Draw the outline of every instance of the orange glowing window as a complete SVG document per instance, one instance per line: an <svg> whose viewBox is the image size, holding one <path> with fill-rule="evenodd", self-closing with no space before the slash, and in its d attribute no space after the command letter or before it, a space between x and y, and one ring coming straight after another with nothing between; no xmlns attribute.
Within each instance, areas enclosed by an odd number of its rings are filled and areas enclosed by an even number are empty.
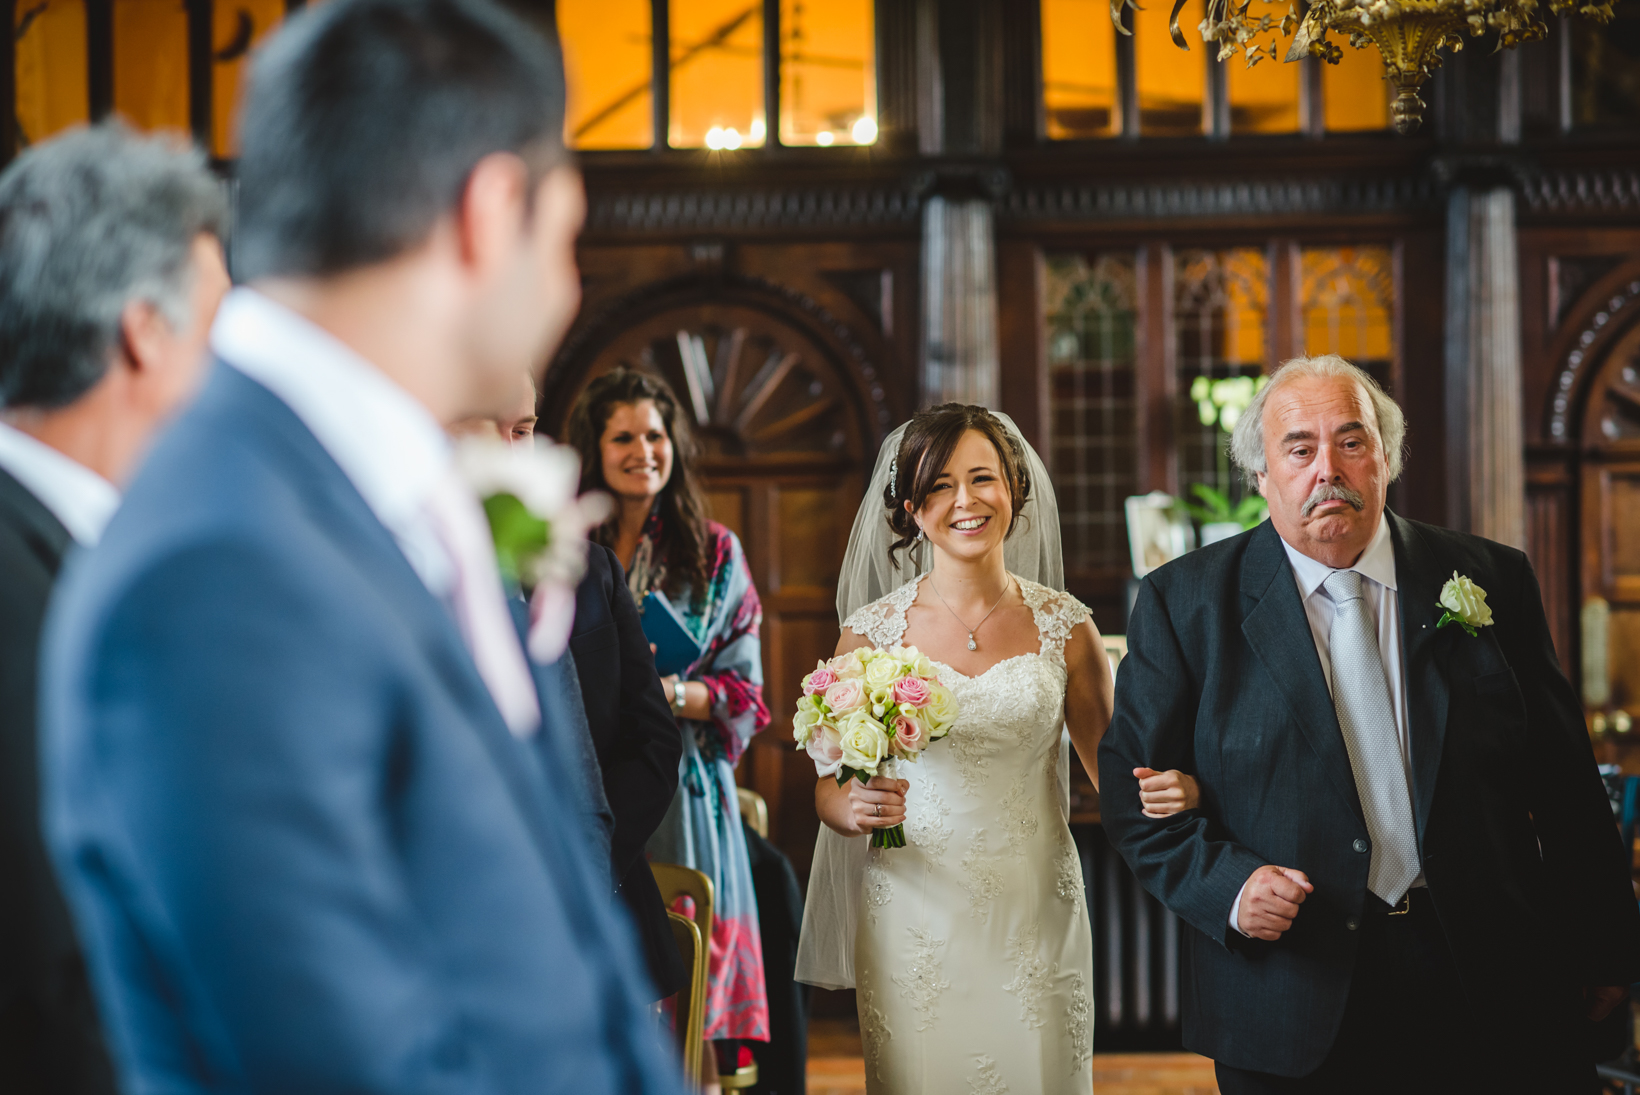
<svg viewBox="0 0 1640 1095"><path fill-rule="evenodd" d="M762 146L765 142L764 65L762 0L674 0L670 5L670 114L668 143L674 147L725 149Z"/></svg>
<svg viewBox="0 0 1640 1095"><path fill-rule="evenodd" d="M652 17L650 0L557 0L556 15L565 58L568 87L567 141L574 147L585 149L646 149L654 144L652 94Z"/></svg>
<svg viewBox="0 0 1640 1095"><path fill-rule="evenodd" d="M1324 127L1330 131L1371 130L1387 128L1390 121L1390 90L1385 78L1382 57L1376 48L1356 49L1345 45L1341 62L1337 65L1321 64Z"/></svg>
<svg viewBox="0 0 1640 1095"><path fill-rule="evenodd" d="M780 19L781 55L780 140L789 145L858 145L875 143L877 132L873 16L871 0L782 0Z"/></svg>
<svg viewBox="0 0 1640 1095"><path fill-rule="evenodd" d="M188 31L186 9L174 0L123 0L113 5L113 109L138 129L187 131L189 119L188 56Z"/></svg>
<svg viewBox="0 0 1640 1095"><path fill-rule="evenodd" d="M90 115L85 0L43 0L43 2L15 4L15 50L16 110L19 149L45 139L67 127L88 121Z"/></svg>
<svg viewBox="0 0 1640 1095"><path fill-rule="evenodd" d="M1337 353L1373 374L1388 389L1394 355L1393 320L1396 296L1392 252L1387 246L1303 248L1300 266L1300 317L1305 354Z"/></svg>
<svg viewBox="0 0 1640 1095"><path fill-rule="evenodd" d="M1273 61L1266 50L1255 66L1248 68L1245 56L1237 54L1225 60L1232 134L1292 133L1298 131L1300 84L1304 66L1299 62L1285 63L1278 58ZM1286 43L1282 39L1277 48Z"/></svg>
<svg viewBox="0 0 1640 1095"><path fill-rule="evenodd" d="M1052 139L1081 139L1113 136L1120 133L1121 115L1118 104L1115 32L1108 0L1041 0L1043 96L1046 135ZM1132 14L1124 12L1124 20L1132 20Z"/></svg>
<svg viewBox="0 0 1640 1095"><path fill-rule="evenodd" d="M236 129L242 83L254 50L268 34L277 29L285 15L285 0L213 0L212 152L219 157L236 156L238 149Z"/></svg>
<svg viewBox="0 0 1640 1095"><path fill-rule="evenodd" d="M1179 15L1179 24L1190 44L1189 51L1180 50L1172 40L1167 29L1172 5L1147 1L1141 10L1128 12L1126 18L1133 20L1140 131L1143 136L1193 136L1203 133L1203 107L1206 79L1206 58L1197 28L1202 19L1202 0L1189 0Z"/></svg>
<svg viewBox="0 0 1640 1095"><path fill-rule="evenodd" d="M1196 403L1188 397L1196 378L1220 379L1259 375L1264 369L1269 308L1269 273L1266 252L1252 247L1218 250L1181 250L1174 255L1172 340L1169 349L1176 392L1175 429L1180 487L1202 482L1230 495L1236 487L1217 426L1201 423Z"/></svg>

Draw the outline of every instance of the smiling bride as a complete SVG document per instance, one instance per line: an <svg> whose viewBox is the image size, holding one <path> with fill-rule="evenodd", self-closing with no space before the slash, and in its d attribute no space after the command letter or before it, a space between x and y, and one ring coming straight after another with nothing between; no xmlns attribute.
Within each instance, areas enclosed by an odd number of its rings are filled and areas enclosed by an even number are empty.
<svg viewBox="0 0 1640 1095"><path fill-rule="evenodd" d="M918 414L886 442L851 540L838 595L843 627L837 651L913 644L932 659L940 679L955 695L961 714L942 747L868 784L819 779L815 802L822 822L798 957L798 979L829 988L856 987L869 1093L1090 1093L1093 1020L1092 944L1079 858L1068 827L1066 730L1089 773L1112 710L1112 678L1101 640L1084 605L1063 591L1057 517L1045 469L1011 423L977 405L946 404ZM1196 783L1180 772L1147 778L1148 799L1161 814L1195 805ZM868 834L904 822L908 847L868 849ZM900 569L904 552L913 578L890 590L889 571Z"/></svg>

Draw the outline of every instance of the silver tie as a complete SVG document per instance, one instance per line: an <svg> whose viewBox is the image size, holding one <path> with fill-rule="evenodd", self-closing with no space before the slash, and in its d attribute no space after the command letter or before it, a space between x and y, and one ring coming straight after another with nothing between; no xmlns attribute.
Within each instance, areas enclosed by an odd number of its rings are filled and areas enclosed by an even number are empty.
<svg viewBox="0 0 1640 1095"><path fill-rule="evenodd" d="M1361 593L1361 575L1354 571L1335 571L1323 583L1336 609L1329 636L1333 699L1371 842L1368 888L1387 903L1396 904L1420 872L1407 774L1375 626Z"/></svg>

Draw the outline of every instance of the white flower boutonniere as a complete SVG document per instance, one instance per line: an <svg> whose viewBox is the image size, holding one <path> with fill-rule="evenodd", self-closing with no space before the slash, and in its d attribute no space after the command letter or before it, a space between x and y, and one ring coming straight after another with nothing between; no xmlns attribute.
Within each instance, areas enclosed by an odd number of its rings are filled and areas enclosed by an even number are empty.
<svg viewBox="0 0 1640 1095"><path fill-rule="evenodd" d="M1446 610L1437 624L1438 629L1454 623L1461 627L1472 637L1478 636L1478 628L1491 625L1493 621L1493 614L1486 602L1486 591L1472 582L1469 578L1454 572L1452 579L1443 586L1438 604Z"/></svg>
<svg viewBox="0 0 1640 1095"><path fill-rule="evenodd" d="M587 532L607 517L611 504L603 494L579 495L579 458L572 448L547 442L519 446L477 437L460 441L454 453L458 472L478 496L487 517L503 579L532 591L528 651L542 665L556 660L567 646L573 615L575 588L585 569Z"/></svg>

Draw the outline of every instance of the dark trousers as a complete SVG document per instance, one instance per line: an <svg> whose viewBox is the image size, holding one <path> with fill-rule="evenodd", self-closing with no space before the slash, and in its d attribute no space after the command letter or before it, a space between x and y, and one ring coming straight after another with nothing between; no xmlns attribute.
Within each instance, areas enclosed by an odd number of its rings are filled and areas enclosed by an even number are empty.
<svg viewBox="0 0 1640 1095"><path fill-rule="evenodd" d="M1362 937L1343 1019L1335 1042L1321 1066L1307 1077L1293 1078L1215 1065L1221 1095L1424 1095L1459 1095L1467 1093L1542 1095L1585 1095L1598 1090L1592 1063L1578 1063L1582 1046L1568 1025L1575 1017L1573 1000L1549 1001L1540 1017L1492 1013L1466 999L1427 889L1412 890L1407 913L1393 916L1388 906L1370 895L1361 927Z"/></svg>

